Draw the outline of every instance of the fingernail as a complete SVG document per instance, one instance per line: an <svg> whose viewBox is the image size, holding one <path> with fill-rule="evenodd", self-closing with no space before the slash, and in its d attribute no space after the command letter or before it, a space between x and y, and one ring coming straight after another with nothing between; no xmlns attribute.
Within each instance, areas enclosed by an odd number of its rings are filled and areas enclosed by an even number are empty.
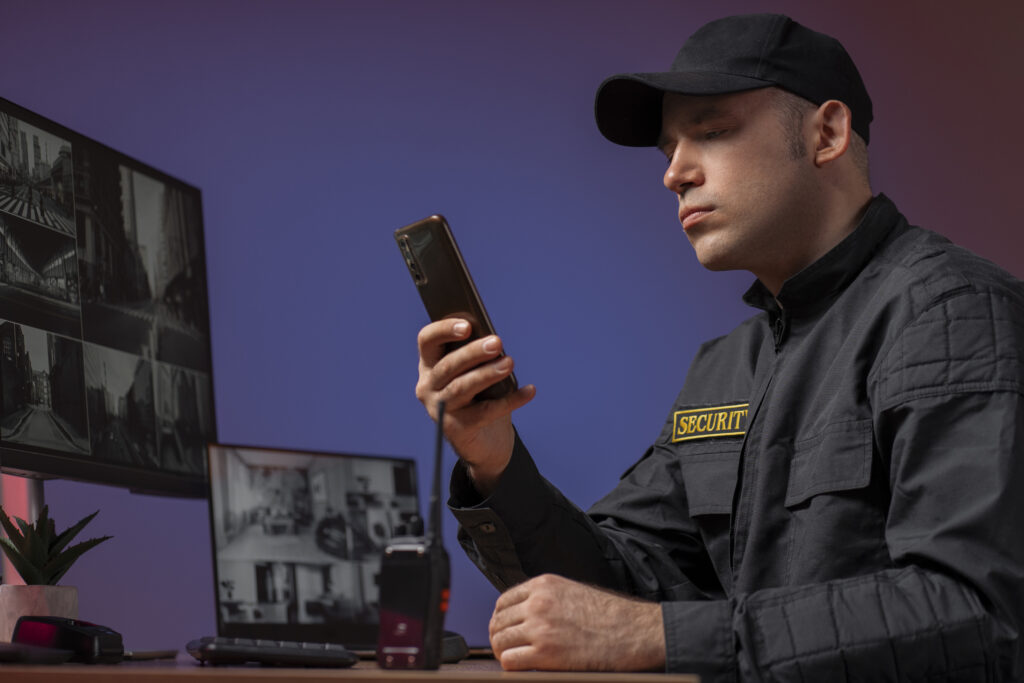
<svg viewBox="0 0 1024 683"><path fill-rule="evenodd" d="M488 338L483 342L482 347L484 351L491 353L498 351L499 345L497 337L492 336Z"/></svg>
<svg viewBox="0 0 1024 683"><path fill-rule="evenodd" d="M469 324L463 321L455 324L452 329L454 333L461 336L467 333L469 329Z"/></svg>
<svg viewBox="0 0 1024 683"><path fill-rule="evenodd" d="M499 374L507 372L511 367L512 363L511 359L506 357L500 361L495 365L495 369Z"/></svg>

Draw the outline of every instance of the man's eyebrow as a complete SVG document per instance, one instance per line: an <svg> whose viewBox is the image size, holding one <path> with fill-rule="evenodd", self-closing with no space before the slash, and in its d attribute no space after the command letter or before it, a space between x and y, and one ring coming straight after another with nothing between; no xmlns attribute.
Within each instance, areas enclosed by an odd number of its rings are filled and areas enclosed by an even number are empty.
<svg viewBox="0 0 1024 683"><path fill-rule="evenodd" d="M710 119L721 117L725 114L722 108L716 103L708 103L688 116L685 122L690 125L698 125Z"/></svg>
<svg viewBox="0 0 1024 683"><path fill-rule="evenodd" d="M684 127L691 127L700 125L711 119L719 118L729 113L716 102L708 102L695 110L687 113L680 117L683 121ZM670 143L663 130L659 135L656 144L657 148L663 150Z"/></svg>

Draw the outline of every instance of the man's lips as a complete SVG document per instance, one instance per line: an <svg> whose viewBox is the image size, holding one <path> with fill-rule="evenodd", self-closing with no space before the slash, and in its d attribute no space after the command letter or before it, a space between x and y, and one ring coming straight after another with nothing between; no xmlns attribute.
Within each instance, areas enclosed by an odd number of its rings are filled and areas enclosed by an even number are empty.
<svg viewBox="0 0 1024 683"><path fill-rule="evenodd" d="M692 207L680 211L679 216L680 221L684 230L687 230L701 220L708 214L714 210L709 207Z"/></svg>

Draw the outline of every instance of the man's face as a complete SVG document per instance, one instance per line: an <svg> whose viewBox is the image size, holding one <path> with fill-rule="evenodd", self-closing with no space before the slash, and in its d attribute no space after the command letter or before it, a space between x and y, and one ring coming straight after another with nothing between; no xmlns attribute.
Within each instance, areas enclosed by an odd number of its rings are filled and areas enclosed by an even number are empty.
<svg viewBox="0 0 1024 683"><path fill-rule="evenodd" d="M679 220L702 265L712 270L745 269L755 274L773 291L809 262L807 241L812 241L816 227L814 163L810 155L794 156L793 131L788 131L771 92L763 89L719 96L686 96L666 92L663 105L663 124L658 146L670 161L663 180L666 187L678 195ZM801 123L794 134L804 135Z"/></svg>

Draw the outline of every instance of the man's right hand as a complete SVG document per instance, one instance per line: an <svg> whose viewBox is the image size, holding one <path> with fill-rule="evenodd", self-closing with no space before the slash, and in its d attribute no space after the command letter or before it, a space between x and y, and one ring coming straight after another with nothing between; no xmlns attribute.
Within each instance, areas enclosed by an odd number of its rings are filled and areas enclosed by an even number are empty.
<svg viewBox="0 0 1024 683"><path fill-rule="evenodd" d="M510 375L513 368L513 359L501 355L501 340L496 336L490 336L470 342L446 354L444 345L466 339L470 333L470 323L461 319L448 319L428 324L418 334L419 360L419 377L416 387L417 398L423 403L431 417L436 420L438 400L445 400L444 433L456 452L465 462L475 486L481 495L487 496L493 489L511 457L514 441L511 413L531 400L536 392L534 385L525 386L501 398L474 402L474 397L483 390Z"/></svg>

